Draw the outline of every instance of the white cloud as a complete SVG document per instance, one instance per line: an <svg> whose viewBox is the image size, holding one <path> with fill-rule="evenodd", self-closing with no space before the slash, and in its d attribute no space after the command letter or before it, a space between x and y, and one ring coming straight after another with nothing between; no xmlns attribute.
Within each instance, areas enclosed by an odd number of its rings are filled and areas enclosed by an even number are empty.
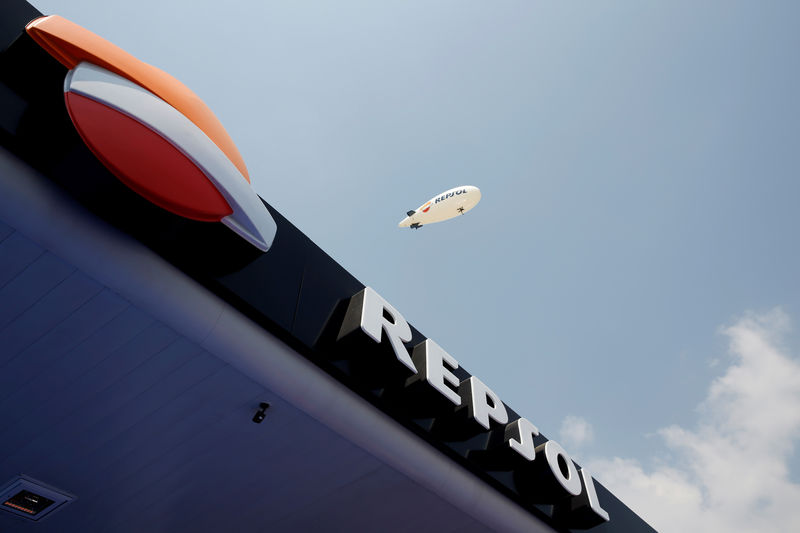
<svg viewBox="0 0 800 533"><path fill-rule="evenodd" d="M706 399L698 408L699 418L694 430L671 425L658 431L674 458L669 465L655 460L649 469L634 460L618 458L587 461L596 478L658 530L664 532L702 531L710 533L727 532L800 531L800 486L790 480L789 462L800 437L800 362L782 347L781 340L789 328L789 319L783 311L777 309L763 315L749 315L721 331L730 339L730 365L722 376L712 381Z"/></svg>
<svg viewBox="0 0 800 533"><path fill-rule="evenodd" d="M560 430L560 439L562 444L568 448L577 449L593 440L593 433L592 426L584 419L580 417L569 415L563 421Z"/></svg>

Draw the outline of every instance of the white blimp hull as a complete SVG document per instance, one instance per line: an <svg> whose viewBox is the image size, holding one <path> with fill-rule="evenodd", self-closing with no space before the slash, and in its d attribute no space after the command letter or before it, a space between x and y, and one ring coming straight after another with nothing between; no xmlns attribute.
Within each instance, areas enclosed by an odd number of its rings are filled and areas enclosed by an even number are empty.
<svg viewBox="0 0 800 533"><path fill-rule="evenodd" d="M407 212L408 216L399 223L397 227L410 227L416 229L424 225L443 221L463 214L475 207L481 198L481 191L475 186L466 185L453 188L435 196L415 210Z"/></svg>

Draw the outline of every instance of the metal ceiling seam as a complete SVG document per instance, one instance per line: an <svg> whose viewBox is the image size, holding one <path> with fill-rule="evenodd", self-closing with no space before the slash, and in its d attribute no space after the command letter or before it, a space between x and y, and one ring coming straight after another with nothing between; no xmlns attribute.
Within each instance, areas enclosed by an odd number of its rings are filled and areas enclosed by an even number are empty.
<svg viewBox="0 0 800 533"><path fill-rule="evenodd" d="M194 354L189 355L184 351L180 351L176 356L171 353L178 345L180 338L175 340L135 370L150 368L143 365L168 359L168 370L159 374L158 379L148 382L144 388L137 385L131 387L132 391L118 404L106 405L108 413L101 417L81 422L92 424L83 428L79 428L78 434L96 434L98 428L102 427L112 419L125 421L125 426L119 421L115 428L116 433L111 435L109 440L113 440L116 435L123 432L136 422L136 418L120 415L132 405L137 405L148 392L158 386L191 361ZM106 444L106 441L92 443L85 453L89 455Z"/></svg>
<svg viewBox="0 0 800 533"><path fill-rule="evenodd" d="M10 339L3 339L4 359L12 359L16 357L29 346L38 340L50 329L62 321L64 317L76 311L87 301L102 290L102 286L76 270L49 289L7 323L2 332L3 334L10 328L14 328L18 335L12 335Z"/></svg>
<svg viewBox="0 0 800 533"><path fill-rule="evenodd" d="M74 267L70 272L63 273L63 277L57 279L54 283L44 286L38 283L34 284L28 282L28 278L36 275L36 267L40 265L38 260L29 265L21 271L0 290L0 294L8 298L8 292L12 293L22 288L30 289L29 285L33 285L39 290L34 294L25 290L25 298L12 296L11 299L14 302L14 306L1 310L3 316L0 316L0 335L15 321L38 302L47 296L50 292L56 288L75 272ZM9 312L15 313L12 315L8 315ZM44 254L45 259L48 254ZM51 253L51 257L56 258Z"/></svg>
<svg viewBox="0 0 800 533"><path fill-rule="evenodd" d="M27 391L20 389L5 398L0 398L0 410L15 404L14 397L26 396L30 394L46 403L56 398L63 388L70 386L81 376L90 371L105 360L105 358L96 361L89 367L83 369L76 375L76 366L71 363L72 359L70 355L76 350L85 350L97 341L96 333L67 351L64 356L65 364L55 360L52 365L42 371L40 377L44 377L46 385L32 391ZM63 384L60 388L46 383L57 375ZM115 337L115 344L112 353L120 346L119 337ZM131 338L139 334L141 330L137 330L129 334ZM15 423L17 419L9 419L10 425ZM132 308L128 305L122 316ZM0 427L0 442L4 431ZM143 328L148 326L146 324L136 326ZM5 409L5 412L14 412L10 409ZM152 319L148 318L148 324L152 323ZM19 413L19 417L24 416Z"/></svg>
<svg viewBox="0 0 800 533"><path fill-rule="evenodd" d="M104 289L93 297L82 307L27 346L15 357L0 366L7 369L17 361L26 360L23 364L29 365L32 357L38 357L44 363L31 369L26 379L21 380L16 375L14 383L10 386L3 386L0 392L0 404L11 396L26 388L33 381L40 377L42 373L50 368L51 362L70 353L83 342L94 334L96 330L113 320L128 304L108 290ZM61 342L56 338L59 329L67 329L74 334L76 326L70 321L82 311L86 312L100 297L112 295L121 303L118 309L105 314L100 324L93 321L90 329L79 330L79 337L70 339L67 343ZM49 348L42 348L55 341L56 346ZM107 305L104 310L108 311Z"/></svg>
<svg viewBox="0 0 800 533"><path fill-rule="evenodd" d="M46 250L36 245L10 226L3 224L11 231L7 236L0 241L0 258L3 262L0 272L0 291L20 273L46 253ZM14 247L16 244L16 248L9 250L10 247Z"/></svg>
<svg viewBox="0 0 800 533"><path fill-rule="evenodd" d="M164 448L156 455L152 456L152 461L141 464L129 476L111 480L103 487L97 486L93 492L89 493L88 497L92 498L111 487L131 486L131 478L141 474L142 472L171 454L180 454L179 449L187 442L195 440L210 428L198 426L196 432L186 432L182 439L176 441L170 447ZM189 391L191 391L201 383L218 376L220 371L230 367L224 364L219 368L180 393L178 397L191 398ZM136 454L135 449L130 449L123 453L113 456L117 463L110 463L108 466L135 458ZM210 394L200 403L194 403L193 416L197 416L205 405L214 401ZM162 480L170 476L172 472L165 471L155 479ZM114 438L124 438L122 433ZM216 358L209 353L209 357ZM183 418L179 423L184 422ZM161 410L157 409L154 413ZM130 497L134 497L135 493Z"/></svg>
<svg viewBox="0 0 800 533"><path fill-rule="evenodd" d="M72 417L77 417L81 410L89 405L96 405L93 400L114 384L122 380L147 360L153 357L155 353L145 352L141 360L131 361L124 358L119 359L133 364L131 366L121 368L117 374L113 374L103 387L95 390L83 388L77 380L69 385L74 389L78 389L79 393L77 400L71 404L67 404L63 401L58 404L47 409L44 414L48 423L44 423L43 417L30 417L36 421L29 432L20 432L12 437L25 444L19 446L17 453L0 459L0 465L8 464L20 455L24 455L29 446L48 441L51 425L68 425L72 423ZM71 427L73 433L78 430ZM83 373L80 377L84 377L87 373ZM97 365L89 371L95 370ZM108 361L108 357L102 361ZM169 332L174 336L174 332Z"/></svg>
<svg viewBox="0 0 800 533"><path fill-rule="evenodd" d="M0 211L27 236L119 294L265 387L271 390L377 458L414 480L482 523L498 531L553 531L548 526L370 404L193 280L140 243L91 215L35 171L4 150L0 150Z"/></svg>
<svg viewBox="0 0 800 533"><path fill-rule="evenodd" d="M164 502L158 503L152 501L146 505L146 501L153 484L157 483L161 486L169 485L172 496L180 491L187 489L182 471L190 468L193 462L204 462L206 458L202 456L184 454L181 448L185 443L203 441L199 436L212 429L207 427L189 436L175 446L156 456L152 462L148 463L135 471L132 476L138 476L148 469L159 470L156 475L150 477L150 484L141 480L131 483L131 477L116 480L115 486L133 487L125 495L126 502L133 504L132 508L122 510L104 526L115 530L114 526L132 518L129 514L138 514L159 505L171 506L174 504ZM175 470L157 469L153 466L172 454L182 456L186 459ZM213 443L209 442L205 448L205 453L213 450ZM235 372L229 365L224 365L217 370L228 369ZM105 490L98 487L95 495ZM219 431L219 426L215 429Z"/></svg>
<svg viewBox="0 0 800 533"><path fill-rule="evenodd" d="M0 246L10 237L16 232L16 230L0 220Z"/></svg>
<svg viewBox="0 0 800 533"><path fill-rule="evenodd" d="M75 314L79 312L97 297L103 293L104 288L98 284L98 290L90 295L73 309L59 317L53 324L45 328L39 334L36 338L31 340L15 354L3 364L13 364L14 361L24 356L24 354L32 349L38 344L47 341L48 337L55 329L60 327L71 319ZM29 308L23 313L29 313L33 306ZM42 297L34 306L40 303L43 299Z"/></svg>

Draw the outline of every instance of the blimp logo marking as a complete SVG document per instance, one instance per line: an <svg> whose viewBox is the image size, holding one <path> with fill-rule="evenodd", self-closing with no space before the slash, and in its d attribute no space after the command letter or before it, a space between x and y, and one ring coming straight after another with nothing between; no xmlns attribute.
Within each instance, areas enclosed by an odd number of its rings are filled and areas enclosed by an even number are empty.
<svg viewBox="0 0 800 533"><path fill-rule="evenodd" d="M101 162L120 180L148 200L177 215L197 220L221 222L262 251L268 251L278 229L265 205L251 187L244 162L224 129L205 104L181 83L162 71L140 61L102 38L60 17L52 16L38 19L28 25L27 31L43 48L70 69L64 83L65 101L70 118L84 141Z"/></svg>

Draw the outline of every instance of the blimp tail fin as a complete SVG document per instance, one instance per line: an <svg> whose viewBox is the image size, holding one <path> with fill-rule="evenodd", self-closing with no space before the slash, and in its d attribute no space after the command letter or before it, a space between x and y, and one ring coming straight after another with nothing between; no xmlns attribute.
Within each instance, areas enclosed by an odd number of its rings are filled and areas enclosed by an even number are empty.
<svg viewBox="0 0 800 533"><path fill-rule="evenodd" d="M407 211L407 216L412 216L417 211L411 210L409 211Z"/></svg>

